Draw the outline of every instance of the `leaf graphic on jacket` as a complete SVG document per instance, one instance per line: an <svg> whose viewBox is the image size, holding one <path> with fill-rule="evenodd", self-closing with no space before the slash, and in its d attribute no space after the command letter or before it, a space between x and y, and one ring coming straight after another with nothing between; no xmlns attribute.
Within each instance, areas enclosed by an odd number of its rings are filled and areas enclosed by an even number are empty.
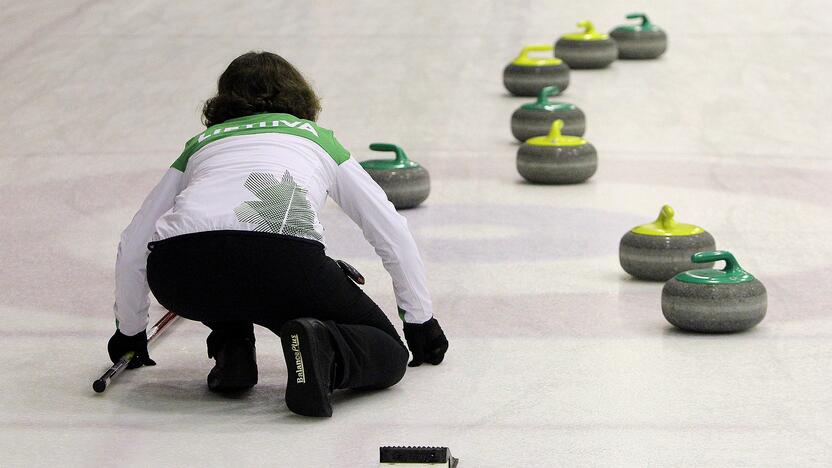
<svg viewBox="0 0 832 468"><path fill-rule="evenodd" d="M296 183L290 173L286 171L279 182L273 174L267 173L251 173L243 185L260 199L247 201L233 210L240 222L256 224L254 231L276 233L321 241L321 235L315 230L316 216L307 197L307 191Z"/></svg>

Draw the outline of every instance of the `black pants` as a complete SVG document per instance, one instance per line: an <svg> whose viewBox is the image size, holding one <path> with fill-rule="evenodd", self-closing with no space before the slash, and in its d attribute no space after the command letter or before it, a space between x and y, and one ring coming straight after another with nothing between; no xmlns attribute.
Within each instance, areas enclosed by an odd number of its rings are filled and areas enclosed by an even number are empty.
<svg viewBox="0 0 832 468"><path fill-rule="evenodd" d="M149 244L150 253L147 264L147 279L152 292L161 305L183 317L204 323L217 333L253 335L252 323L263 326L277 334L286 321L302 317L317 318L325 323L334 340L340 373L336 388L382 388L396 384L405 374L408 352L392 324L380 309L360 288L347 278L335 261L325 255L323 245L317 242L275 234L240 231L212 231L178 236Z"/></svg>

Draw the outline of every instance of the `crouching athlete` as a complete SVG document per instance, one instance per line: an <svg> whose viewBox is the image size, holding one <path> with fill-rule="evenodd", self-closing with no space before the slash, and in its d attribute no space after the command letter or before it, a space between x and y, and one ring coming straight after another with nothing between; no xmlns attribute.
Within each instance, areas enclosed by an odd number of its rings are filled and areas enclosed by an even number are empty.
<svg viewBox="0 0 832 468"><path fill-rule="evenodd" d="M216 361L206 380L212 392L236 392L253 387L258 380L253 323L265 327L280 336L288 373L285 401L291 411L306 416L332 416L331 393L338 389L380 389L399 383L408 365L408 351L392 324L378 306L344 273L348 268L325 255L324 230L317 217L328 195L358 224L390 274L413 365L441 363L449 344L433 313L423 264L404 217L398 214L383 192L329 130L314 123L320 108L318 98L299 72L283 58L268 52L249 52L235 59L218 79L218 93L204 104L203 121L207 129L187 142L184 150L149 195L121 237L116 262L115 312L117 328L107 347L114 363L128 350L137 353L129 367L155 364L147 353L146 334L150 291L163 307L185 318L202 322L212 330L207 339L208 355Z"/></svg>

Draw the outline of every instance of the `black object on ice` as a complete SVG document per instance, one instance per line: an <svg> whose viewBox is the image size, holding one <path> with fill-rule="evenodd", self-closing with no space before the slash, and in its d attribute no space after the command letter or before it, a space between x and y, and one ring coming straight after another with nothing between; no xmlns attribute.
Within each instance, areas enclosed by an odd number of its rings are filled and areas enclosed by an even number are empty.
<svg viewBox="0 0 832 468"><path fill-rule="evenodd" d="M438 466L446 466L452 468L457 467L459 460L451 456L450 450L446 447L424 447L382 446L380 449L380 463L411 464L434 464Z"/></svg>

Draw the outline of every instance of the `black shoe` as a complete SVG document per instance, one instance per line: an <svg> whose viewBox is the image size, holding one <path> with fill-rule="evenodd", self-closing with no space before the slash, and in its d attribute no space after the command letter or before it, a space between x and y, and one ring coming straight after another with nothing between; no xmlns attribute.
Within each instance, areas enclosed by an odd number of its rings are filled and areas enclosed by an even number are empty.
<svg viewBox="0 0 832 468"><path fill-rule="evenodd" d="M280 330L281 341L288 372L288 377L285 400L288 407L294 413L306 416L327 417L332 416L331 398L335 368L335 351L333 347L333 340L325 325L319 320L308 318L302 318L289 321Z"/></svg>
<svg viewBox="0 0 832 468"><path fill-rule="evenodd" d="M215 357L216 363L208 375L207 380L209 390L222 393L229 392L240 392L252 388L258 381L255 346L253 337L237 338L230 338L219 343L209 338L209 357Z"/></svg>

